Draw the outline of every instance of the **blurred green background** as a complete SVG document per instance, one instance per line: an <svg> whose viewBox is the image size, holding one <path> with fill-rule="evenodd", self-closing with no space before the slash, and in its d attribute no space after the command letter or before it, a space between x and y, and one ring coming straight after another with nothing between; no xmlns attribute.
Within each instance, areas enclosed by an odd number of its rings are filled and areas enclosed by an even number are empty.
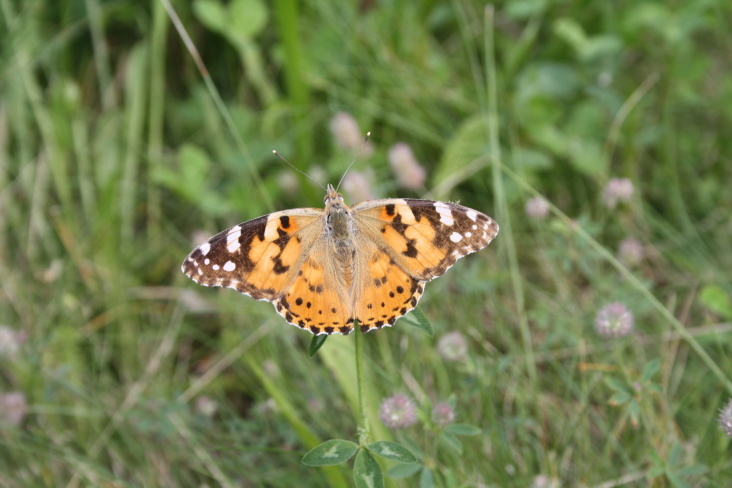
<svg viewBox="0 0 732 488"><path fill-rule="evenodd" d="M311 335L288 325L271 308L228 290L200 288L179 272L180 263L193 247L220 230L278 209L322 205L323 192L272 155L273 148L323 184L337 182L357 152L366 130L373 133L344 187L349 204L363 197L422 197L458 201L495 217L502 231L492 246L458 263L446 276L428 285L420 307L436 332L431 338L402 319L394 327L365 336L368 409L375 439L395 439L419 453L421 470L403 479L387 477L387 486L603 486L728 486L732 477L729 442L715 420L729 396L732 250L732 3L726 0L651 1L517 0L488 4L474 1L199 0L172 4L207 70L191 54L162 2L0 0L0 486L353 486L348 467L307 468L299 460L313 445L330 438L355 439L357 402L351 337L332 336L313 359L306 354ZM392 430L379 419L379 402L400 392L414 401L419 421L406 429ZM623 302L635 319L630 336L608 339L595 325L596 312L611 302ZM430 418L433 405L448 401L458 422L480 426L480 436L449 438ZM610 195L613 178L629 179L633 194ZM400 166L392 151L396 143L408 144L412 155ZM539 195L552 204L549 215L526 204ZM457 353L440 340L459 332Z"/></svg>

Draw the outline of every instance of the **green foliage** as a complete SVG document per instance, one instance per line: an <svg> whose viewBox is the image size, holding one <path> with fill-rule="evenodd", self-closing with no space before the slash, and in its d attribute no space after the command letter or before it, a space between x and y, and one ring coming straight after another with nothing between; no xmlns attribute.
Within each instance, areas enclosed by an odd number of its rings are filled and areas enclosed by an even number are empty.
<svg viewBox="0 0 732 488"><path fill-rule="evenodd" d="M384 486L383 475L381 469L371 453L367 449L362 449L357 453L354 465L353 476L356 488L380 488Z"/></svg>
<svg viewBox="0 0 732 488"><path fill-rule="evenodd" d="M655 453L651 454L652 466L648 474L648 478L665 478L672 487L679 488L690 488L696 484L688 480L697 479L708 472L708 468L701 464L690 465L684 460L683 447L680 443L674 443L667 454L662 457Z"/></svg>
<svg viewBox="0 0 732 488"><path fill-rule="evenodd" d="M644 405L649 406L653 401L651 394L658 394L662 392L661 385L651 382L651 378L655 375L660 366L660 361L656 360L652 360L647 364L639 378L627 383L612 377L607 377L605 381L610 388L614 393L609 399L610 404L616 406L622 406L626 409L632 424L637 427L640 423L640 416Z"/></svg>
<svg viewBox="0 0 732 488"><path fill-rule="evenodd" d="M417 458L406 448L394 442L388 441L378 441L365 446L367 450L376 455L388 460L400 463L412 464L417 462Z"/></svg>
<svg viewBox="0 0 732 488"><path fill-rule="evenodd" d="M344 440L334 439L325 442L315 447L304 456L302 460L303 464L310 466L318 466L335 465L343 463L349 460L358 451L359 447L356 443Z"/></svg>
<svg viewBox="0 0 732 488"><path fill-rule="evenodd" d="M699 295L699 300L706 308L727 320L732 320L732 300L729 294L722 287L714 285L706 285L701 291Z"/></svg>
<svg viewBox="0 0 732 488"><path fill-rule="evenodd" d="M313 467L335 465L344 463L355 455L356 457L353 468L353 478L357 487L377 488L384 486L383 472L373 455L402 464L413 464L417 462L416 457L406 448L397 443L389 441L378 441L359 448L358 444L347 440L333 439L320 444L307 453L302 460L303 464Z"/></svg>
<svg viewBox="0 0 732 488"><path fill-rule="evenodd" d="M297 2L252 0L172 2L206 69L187 50L162 2L30 1L0 6L0 471L7 486L436 486L530 486L549 479L562 486L640 483L656 486L728 486L732 479L728 444L714 419L730 392L732 294L729 209L732 205L732 94L729 33L732 3L721 0L606 2L523 0L487 4L476 1ZM276 209L322 205L322 191L272 155L273 148L324 184L337 182L356 151L338 146L330 130L331 117L342 110L353 116L372 144L353 166L374 197L436 198L460 202L494 216L502 231L490 247L461 261L442 278L428 283L418 308L391 328L363 335L363 377L356 382L354 335L313 338L283 322L269 304L197 286L180 275L181 260L203 237ZM632 336L612 340L597 334L592 324L597 310L613 300L623 302L635 316ZM401 188L388 161L389 147L406 141L428 174L423 188ZM379 418L379 402L399 392L415 399L418 421L407 429L391 430ZM634 197L611 210L603 201L605 183L619 176L633 181ZM641 242L643 257L633 264L614 257L626 236ZM312 467L300 462L335 445L341 464ZM537 194L553 205L547 218L528 218L524 205ZM432 406L448 398L456 420L443 426L434 419ZM440 349L447 332L459 332L465 350L453 356Z"/></svg>
<svg viewBox="0 0 732 488"><path fill-rule="evenodd" d="M433 328L429 320L422 310L418 308L416 308L403 320L413 326L417 329L423 332L430 337L434 336Z"/></svg>
<svg viewBox="0 0 732 488"><path fill-rule="evenodd" d="M311 341L308 351L308 356L313 357L317 352L325 343L328 337L327 335L314 335Z"/></svg>

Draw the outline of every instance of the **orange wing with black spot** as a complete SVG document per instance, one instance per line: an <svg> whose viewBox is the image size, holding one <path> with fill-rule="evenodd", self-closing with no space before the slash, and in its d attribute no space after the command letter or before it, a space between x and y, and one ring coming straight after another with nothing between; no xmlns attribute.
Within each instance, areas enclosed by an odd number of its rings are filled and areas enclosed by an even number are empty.
<svg viewBox="0 0 732 488"><path fill-rule="evenodd" d="M214 236L191 252L182 264L182 271L195 282L205 286L229 287L259 300L274 300L282 296L294 280L304 260L320 234L323 211L312 207L274 213L237 225Z"/></svg>
<svg viewBox="0 0 732 488"><path fill-rule="evenodd" d="M326 243L322 241L316 244L298 272L296 278L283 297L274 302L276 310L285 318L287 322L310 331L315 334L325 334L340 333L346 335L353 329L350 302L348 298L348 291L343 285L328 262L321 259L327 252L322 248Z"/></svg>
<svg viewBox="0 0 732 488"><path fill-rule="evenodd" d="M359 227L367 230L372 237L390 256L398 265L412 276L420 280L427 281L442 275L460 258L487 246L498 233L499 227L491 218L478 211L456 204L428 200L406 199L389 199L362 202L353 207Z"/></svg>
<svg viewBox="0 0 732 488"><path fill-rule="evenodd" d="M367 272L362 280L363 284L359 295L355 297L353 315L358 320L361 330L365 332L394 324L398 318L406 314L414 308L422 294L425 282L414 278L397 264L384 249L380 249L376 247L366 265Z"/></svg>
<svg viewBox="0 0 732 488"><path fill-rule="evenodd" d="M362 202L352 207L359 230L369 237L377 249L369 262L367 274L363 280L365 291L355 305L355 314L362 326L362 330L367 331L394 324L397 319L414 308L422 294L426 282L442 275L460 258L487 246L498 233L498 225L489 217L475 210L455 204L426 200L404 199L387 199Z"/></svg>

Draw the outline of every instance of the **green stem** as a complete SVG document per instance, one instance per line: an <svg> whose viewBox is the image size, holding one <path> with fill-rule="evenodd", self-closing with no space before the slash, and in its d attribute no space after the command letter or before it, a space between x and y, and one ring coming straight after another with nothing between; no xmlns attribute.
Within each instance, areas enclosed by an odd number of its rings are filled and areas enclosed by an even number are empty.
<svg viewBox="0 0 732 488"><path fill-rule="evenodd" d="M363 337L364 333L360 331L359 323L354 321L355 335L355 349L356 371L359 411L359 444L364 445L370 443L370 432L368 420L366 414L364 394L363 367Z"/></svg>

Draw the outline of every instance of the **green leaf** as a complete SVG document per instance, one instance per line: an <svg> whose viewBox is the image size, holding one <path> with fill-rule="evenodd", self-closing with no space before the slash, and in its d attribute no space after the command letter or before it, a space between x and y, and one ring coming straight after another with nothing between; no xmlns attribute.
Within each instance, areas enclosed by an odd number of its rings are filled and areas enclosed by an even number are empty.
<svg viewBox="0 0 732 488"><path fill-rule="evenodd" d="M205 151L198 147L192 144L183 144L179 150L177 155L178 167L174 169L161 166L156 169L153 174L155 181L160 183L188 198L194 199L199 198L205 188L210 170L211 162Z"/></svg>
<svg viewBox="0 0 732 488"><path fill-rule="evenodd" d="M623 46L619 38L609 35L601 35L593 37L588 37L581 25L573 19L567 18L559 18L552 26L555 34L566 42L571 45L578 55L581 60L587 61L601 57L615 55Z"/></svg>
<svg viewBox="0 0 732 488"><path fill-rule="evenodd" d="M308 352L309 357L313 357L317 352L324 344L328 337L325 333L320 335L314 335L311 341Z"/></svg>
<svg viewBox="0 0 732 488"><path fill-rule="evenodd" d="M612 395L608 401L609 405L617 406L622 405L630 401L631 397L630 393L624 392L619 392Z"/></svg>
<svg viewBox="0 0 732 488"><path fill-rule="evenodd" d="M440 438L445 444L448 447L457 453L462 455L463 447L462 443L457 436L447 431L440 432Z"/></svg>
<svg viewBox="0 0 732 488"><path fill-rule="evenodd" d="M481 113L468 119L457 128L443 150L442 157L433 175L432 180L434 185L439 185L440 191L437 198L445 198L450 189L464 181L472 178L475 173L488 164L487 160L482 164L475 164L476 160L483 158L489 152L488 135L488 118ZM449 181L449 186L444 184Z"/></svg>
<svg viewBox="0 0 732 488"><path fill-rule="evenodd" d="M268 12L264 3L259 0L235 0L229 5L230 19L229 35L239 37L248 38L252 38L260 33L265 26L268 20Z"/></svg>
<svg viewBox="0 0 732 488"><path fill-rule="evenodd" d="M227 23L227 18L228 16L225 8L219 1L213 0L197 0L193 5L194 14L198 19L203 24L209 29L216 32L224 33Z"/></svg>
<svg viewBox="0 0 732 488"><path fill-rule="evenodd" d="M403 445L412 453L419 459L424 459L425 455L419 444L413 439L406 435L401 439Z"/></svg>
<svg viewBox="0 0 732 488"><path fill-rule="evenodd" d="M434 481L432 472L426 467L424 467L421 474L419 488L432 488L434 485Z"/></svg>
<svg viewBox="0 0 732 488"><path fill-rule="evenodd" d="M668 454L667 461L669 465L674 466L678 464L681 461L683 453L683 448L679 442L675 442L672 446Z"/></svg>
<svg viewBox="0 0 732 488"><path fill-rule="evenodd" d="M427 334L428 336L433 337L434 333L431 324L423 312L420 309L416 308L411 311L411 312L406 318L406 322Z"/></svg>
<svg viewBox="0 0 732 488"><path fill-rule="evenodd" d="M567 145L569 161L576 170L588 176L597 178L606 173L606 164L603 149L599 142L586 139L575 136L571 136L567 138L568 147Z"/></svg>
<svg viewBox="0 0 732 488"><path fill-rule="evenodd" d="M405 447L397 443L388 441L377 441L366 446L366 448L374 454L389 460L407 464L416 463L417 459L415 455Z"/></svg>
<svg viewBox="0 0 732 488"><path fill-rule="evenodd" d="M350 441L338 439L331 439L317 446L307 453L302 459L302 463L309 466L321 466L336 465L344 462L351 458L358 450L358 445Z"/></svg>
<svg viewBox="0 0 732 488"><path fill-rule="evenodd" d="M178 164L176 168L157 167L153 171L152 176L155 181L177 193L181 196L194 203L207 215L212 216L222 215L230 211L230 203L213 191L208 191L209 174L212 163L206 152L193 144L184 144L180 149L177 155Z"/></svg>
<svg viewBox="0 0 732 488"><path fill-rule="evenodd" d="M649 381L656 373L660 368L660 359L654 359L647 364L644 369L641 377L644 382Z"/></svg>
<svg viewBox="0 0 732 488"><path fill-rule="evenodd" d="M422 469L422 465L417 463L413 463L411 464L399 464L395 465L388 469L386 474L391 478L397 479L401 479L406 478L413 475Z"/></svg>
<svg viewBox="0 0 732 488"><path fill-rule="evenodd" d="M627 384L615 378L607 377L604 382L614 391L618 393L623 393L630 394Z"/></svg>
<svg viewBox="0 0 732 488"><path fill-rule="evenodd" d="M559 38L563 40L574 48L578 53L582 53L586 47L588 42L588 38L581 25L576 20L565 17L555 20L552 26L553 33Z"/></svg>
<svg viewBox="0 0 732 488"><path fill-rule="evenodd" d="M361 449L357 454L354 465L353 473L355 484L357 488L380 488L384 486L383 473L378 463L367 449Z"/></svg>
<svg viewBox="0 0 732 488"><path fill-rule="evenodd" d="M707 285L701 289L699 297L700 302L707 308L714 313L726 319L732 319L732 306L729 294L721 287L714 285Z"/></svg>
<svg viewBox="0 0 732 488"><path fill-rule="evenodd" d="M456 423L454 424L450 424L445 427L445 431L455 435L466 436L474 436L482 434L482 429L474 425L470 424L464 424Z"/></svg>
<svg viewBox="0 0 732 488"><path fill-rule="evenodd" d="M517 85L517 96L523 97L530 97L539 96L557 100L569 100L581 90L583 86L582 78L575 65L543 61L531 63L524 68L516 81ZM554 114L550 120L557 121L561 118L561 114Z"/></svg>

